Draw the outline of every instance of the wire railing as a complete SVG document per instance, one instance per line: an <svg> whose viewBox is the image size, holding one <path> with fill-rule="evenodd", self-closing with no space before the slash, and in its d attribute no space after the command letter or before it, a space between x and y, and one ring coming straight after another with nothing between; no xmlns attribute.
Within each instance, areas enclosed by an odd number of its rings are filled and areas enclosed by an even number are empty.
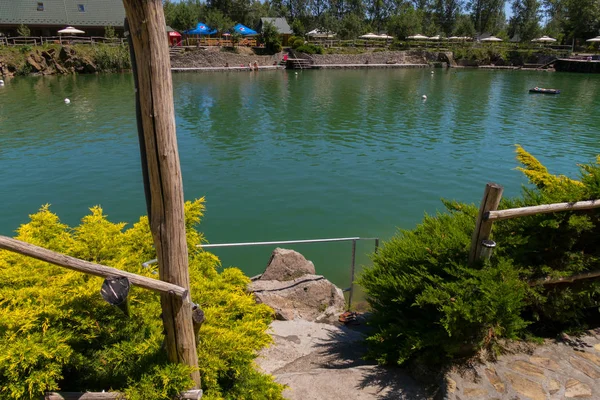
<svg viewBox="0 0 600 400"><path fill-rule="evenodd" d="M354 290L354 284L356 264L356 243L359 241L374 241L374 250L376 254L379 247L380 238L376 237L368 237L364 238L360 237L345 237L343 238L306 239L298 240L276 241L254 242L223 243L215 244L199 244L195 246L204 249L216 248L237 247L267 246L278 245L301 244L329 243L334 242L352 242L351 251L350 280L350 286L342 290L345 292L349 292L348 299L348 307L351 307ZM141 263L143 267L147 268L151 265L157 263L158 259L154 259Z"/></svg>

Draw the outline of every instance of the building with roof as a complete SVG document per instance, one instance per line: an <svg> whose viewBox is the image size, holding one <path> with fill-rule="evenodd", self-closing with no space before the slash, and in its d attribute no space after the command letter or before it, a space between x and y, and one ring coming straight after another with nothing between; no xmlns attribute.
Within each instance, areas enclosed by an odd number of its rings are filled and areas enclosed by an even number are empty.
<svg viewBox="0 0 600 400"><path fill-rule="evenodd" d="M282 38L282 44L287 46L288 39L293 33L293 32L288 23L286 19L281 17L277 18L266 17L262 17L256 29L257 32L261 33L263 28L264 24L269 23L273 24L277 29Z"/></svg>
<svg viewBox="0 0 600 400"><path fill-rule="evenodd" d="M21 25L27 26L30 30L32 36L57 36L57 31L68 26L73 26L82 30L89 36L104 36L104 26L113 26L118 33L122 33L124 24L125 12L122 0L0 0L0 33L9 36L17 36L17 28Z"/></svg>

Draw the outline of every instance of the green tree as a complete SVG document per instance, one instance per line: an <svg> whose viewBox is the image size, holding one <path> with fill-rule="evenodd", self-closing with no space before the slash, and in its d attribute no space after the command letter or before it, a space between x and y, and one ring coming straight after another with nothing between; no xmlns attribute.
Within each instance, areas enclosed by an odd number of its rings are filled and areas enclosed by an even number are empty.
<svg viewBox="0 0 600 400"><path fill-rule="evenodd" d="M433 8L435 15L437 24L442 30L446 35L450 35L455 28L458 16L460 15L460 11L463 5L463 0L435 0Z"/></svg>
<svg viewBox="0 0 600 400"><path fill-rule="evenodd" d="M219 32L223 32L231 28L235 25L233 21L219 9L212 8L207 11L205 18L205 22L210 28L215 29Z"/></svg>
<svg viewBox="0 0 600 400"><path fill-rule="evenodd" d="M105 26L104 29L105 33L104 34L106 38L114 38L116 37L116 33L114 27L109 25L110 26Z"/></svg>
<svg viewBox="0 0 600 400"><path fill-rule="evenodd" d="M186 1L182 1L176 4L172 4L167 7L170 16L166 19L168 25L177 30L181 31L194 28L204 15L206 7L199 0L188 0Z"/></svg>
<svg viewBox="0 0 600 400"><path fill-rule="evenodd" d="M570 37L583 40L597 35L600 28L600 0L563 0L562 5L565 17L562 21L563 31Z"/></svg>
<svg viewBox="0 0 600 400"><path fill-rule="evenodd" d="M292 30L295 36L299 36L303 37L306 32L306 29L300 19L297 19L292 22L291 27Z"/></svg>
<svg viewBox="0 0 600 400"><path fill-rule="evenodd" d="M387 27L388 33L401 39L405 39L409 36L422 32L423 28L421 19L418 11L414 9L411 5L406 5L403 9L403 11L396 15L391 16L388 21Z"/></svg>
<svg viewBox="0 0 600 400"><path fill-rule="evenodd" d="M540 25L541 13L541 5L538 0L513 0L512 5L512 12L513 14L509 22L508 33L510 37L518 36L521 41L529 41L537 37L541 29Z"/></svg>
<svg viewBox="0 0 600 400"><path fill-rule="evenodd" d="M260 39L262 43L264 43L266 49L270 51L275 53L281 51L282 46L281 45L281 41L279 33L276 27L271 22L266 22L262 27L262 31L260 34Z"/></svg>
<svg viewBox="0 0 600 400"><path fill-rule="evenodd" d="M364 19L355 13L351 13L345 16L344 16L340 23L340 25L337 34L340 39L353 39L359 36L365 32L365 26Z"/></svg>
<svg viewBox="0 0 600 400"><path fill-rule="evenodd" d="M505 0L469 0L467 6L471 13L476 29L479 33L490 32L495 33L504 22L504 8Z"/></svg>
<svg viewBox="0 0 600 400"><path fill-rule="evenodd" d="M26 25L22 24L17 28L17 32L19 36L25 37L29 37L31 33L30 34L30 30Z"/></svg>
<svg viewBox="0 0 600 400"><path fill-rule="evenodd" d="M468 15L464 14L460 14L457 18L452 34L455 36L468 37L472 37L476 36L476 30L472 18Z"/></svg>

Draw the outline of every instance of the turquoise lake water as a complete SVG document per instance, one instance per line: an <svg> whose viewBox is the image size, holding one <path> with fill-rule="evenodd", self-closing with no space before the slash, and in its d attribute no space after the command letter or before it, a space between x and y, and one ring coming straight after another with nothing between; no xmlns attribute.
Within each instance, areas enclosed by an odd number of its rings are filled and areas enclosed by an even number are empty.
<svg viewBox="0 0 600 400"><path fill-rule="evenodd" d="M520 143L554 172L576 176L578 163L590 162L600 151L600 76L536 72L446 70L376 70L286 72L179 74L173 76L178 137L186 200L206 196L207 213L199 228L212 243L305 239L354 236L390 238L398 228L413 228L425 214L442 210L440 197L478 203L488 180L504 185L506 196L516 195L526 181L515 168L514 144ZM0 89L0 234L9 235L43 204L48 202L65 223L77 224L93 205L100 204L111 221L135 222L145 211L136 129L132 78L130 74L114 75L14 78ZM315 262L317 271L342 286L349 283L350 243L291 245ZM252 276L263 271L272 247L223 249L215 251L225 266L236 265ZM526 91L533 86L561 88L559 96L531 95ZM358 264L368 264L373 242L358 243ZM71 98L70 106L62 101Z"/></svg>

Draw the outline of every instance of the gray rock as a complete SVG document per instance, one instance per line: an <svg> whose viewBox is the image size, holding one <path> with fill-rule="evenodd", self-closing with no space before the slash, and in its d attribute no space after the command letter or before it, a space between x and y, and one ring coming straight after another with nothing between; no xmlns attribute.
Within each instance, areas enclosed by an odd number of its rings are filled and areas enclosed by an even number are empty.
<svg viewBox="0 0 600 400"><path fill-rule="evenodd" d="M265 280L257 280L250 283L248 290L253 293L258 303L266 304L275 310L277 320L293 320L302 319L307 321L328 322L333 322L339 313L344 312L345 302L342 291L322 276L314 275L305 275L301 277L287 281Z"/></svg>
<svg viewBox="0 0 600 400"><path fill-rule="evenodd" d="M266 269L259 280L265 280L288 281L308 274L313 275L315 274L315 268L313 263L305 259L303 255L295 251L281 248L276 248L272 254Z"/></svg>

